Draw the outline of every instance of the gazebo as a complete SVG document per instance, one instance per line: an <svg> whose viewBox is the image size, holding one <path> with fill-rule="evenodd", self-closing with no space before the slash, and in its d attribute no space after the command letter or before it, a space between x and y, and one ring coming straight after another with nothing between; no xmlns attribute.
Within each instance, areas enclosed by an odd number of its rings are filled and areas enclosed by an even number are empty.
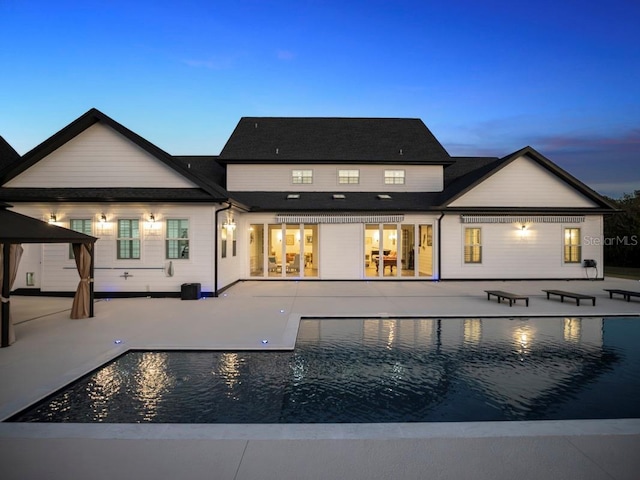
<svg viewBox="0 0 640 480"><path fill-rule="evenodd" d="M22 251L21 243L68 243L72 244L77 268L80 276L80 281L72 303L71 318L85 318L94 316L94 290L93 286L94 264L94 249L97 238L7 210L11 205L0 202L0 268L1 332L0 347L7 347L14 341L15 337L10 316L10 292L16 276Z"/></svg>

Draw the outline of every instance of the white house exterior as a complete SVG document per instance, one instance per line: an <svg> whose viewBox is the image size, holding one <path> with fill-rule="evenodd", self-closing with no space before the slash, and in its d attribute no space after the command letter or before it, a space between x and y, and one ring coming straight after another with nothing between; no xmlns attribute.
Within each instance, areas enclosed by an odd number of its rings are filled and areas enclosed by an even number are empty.
<svg viewBox="0 0 640 480"><path fill-rule="evenodd" d="M386 280L572 279L603 278L601 245L584 239L602 237L604 216L614 210L602 197L529 147L502 158L452 158L419 119L293 118L243 117L219 156L173 157L94 108L22 157L0 152L0 200L12 204L15 211L99 237L96 247L94 289L97 295L179 295L184 284L200 283L203 295L212 295L239 280ZM77 285L77 273L67 245L27 245L14 289L49 294L73 292ZM597 267L585 266L585 260L594 260Z"/></svg>

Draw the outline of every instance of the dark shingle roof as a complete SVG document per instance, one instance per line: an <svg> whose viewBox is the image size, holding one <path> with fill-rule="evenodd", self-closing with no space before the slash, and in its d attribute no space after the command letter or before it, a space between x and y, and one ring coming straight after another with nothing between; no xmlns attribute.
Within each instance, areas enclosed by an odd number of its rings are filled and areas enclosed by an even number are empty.
<svg viewBox="0 0 640 480"><path fill-rule="evenodd" d="M448 164L451 160L447 152L420 119L386 118L316 118L242 117L220 155L220 163L256 162L285 163L303 162L324 163L363 163Z"/></svg>
<svg viewBox="0 0 640 480"><path fill-rule="evenodd" d="M0 135L0 174L10 165L19 161L21 157L5 139Z"/></svg>
<svg viewBox="0 0 640 480"><path fill-rule="evenodd" d="M127 202L143 201L150 202L190 202L209 203L218 202L207 192L198 188L10 188L2 187L0 191L0 200L15 202Z"/></svg>
<svg viewBox="0 0 640 480"><path fill-rule="evenodd" d="M180 163L183 167L188 169L201 178L203 181L212 182L220 187L226 184L226 171L225 167L218 163L218 156L173 156L174 160Z"/></svg>

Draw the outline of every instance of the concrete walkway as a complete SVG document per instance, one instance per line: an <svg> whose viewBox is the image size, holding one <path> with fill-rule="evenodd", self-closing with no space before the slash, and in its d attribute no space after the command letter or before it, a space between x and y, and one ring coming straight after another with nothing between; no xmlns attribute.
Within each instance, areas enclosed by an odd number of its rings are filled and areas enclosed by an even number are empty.
<svg viewBox="0 0 640 480"><path fill-rule="evenodd" d="M386 478L475 479L638 479L640 470L640 419L581 421L420 424L271 425L218 425L18 424L0 423L0 477L4 479L63 478L297 479L318 478L380 479ZM11 302L18 342L0 351L0 419L5 418L129 348L203 348L236 349L293 348L300 316L431 316L441 318L475 316L639 316L640 301L610 300L603 288L619 288L640 291L640 282L613 278L604 281L438 282L245 282L237 284L219 298L188 302L177 299L119 299L97 301L95 319L69 320L70 298L12 297ZM596 295L597 305L547 299L540 289L559 289ZM501 304L486 299L486 289L501 289L531 296L530 306Z"/></svg>

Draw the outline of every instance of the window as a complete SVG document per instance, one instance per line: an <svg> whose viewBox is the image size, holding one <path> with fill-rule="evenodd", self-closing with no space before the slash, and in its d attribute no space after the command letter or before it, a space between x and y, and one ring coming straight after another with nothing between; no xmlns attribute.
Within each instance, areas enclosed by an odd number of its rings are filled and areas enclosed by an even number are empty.
<svg viewBox="0 0 640 480"><path fill-rule="evenodd" d="M84 234L91 235L92 233L92 223L91 219L70 219L70 229ZM73 247L70 243L69 248L69 259L74 259Z"/></svg>
<svg viewBox="0 0 640 480"><path fill-rule="evenodd" d="M292 170L292 184L312 184L313 178L313 170Z"/></svg>
<svg viewBox="0 0 640 480"><path fill-rule="evenodd" d="M185 219L168 219L166 222L166 259L189 259L189 222Z"/></svg>
<svg viewBox="0 0 640 480"><path fill-rule="evenodd" d="M405 170L385 170L384 175L384 184L391 184L400 185L405 184Z"/></svg>
<svg viewBox="0 0 640 480"><path fill-rule="evenodd" d="M481 232L481 228L465 228L464 262L465 263L481 263L482 259Z"/></svg>
<svg viewBox="0 0 640 480"><path fill-rule="evenodd" d="M359 170L338 170L338 184L359 184Z"/></svg>
<svg viewBox="0 0 640 480"><path fill-rule="evenodd" d="M118 219L117 246L117 259L140 259L140 237L139 220L135 219Z"/></svg>
<svg viewBox="0 0 640 480"><path fill-rule="evenodd" d="M224 226L221 230L221 258L226 258L227 256L227 230Z"/></svg>
<svg viewBox="0 0 640 480"><path fill-rule="evenodd" d="M581 255L580 228L564 228L564 263L581 263Z"/></svg>

